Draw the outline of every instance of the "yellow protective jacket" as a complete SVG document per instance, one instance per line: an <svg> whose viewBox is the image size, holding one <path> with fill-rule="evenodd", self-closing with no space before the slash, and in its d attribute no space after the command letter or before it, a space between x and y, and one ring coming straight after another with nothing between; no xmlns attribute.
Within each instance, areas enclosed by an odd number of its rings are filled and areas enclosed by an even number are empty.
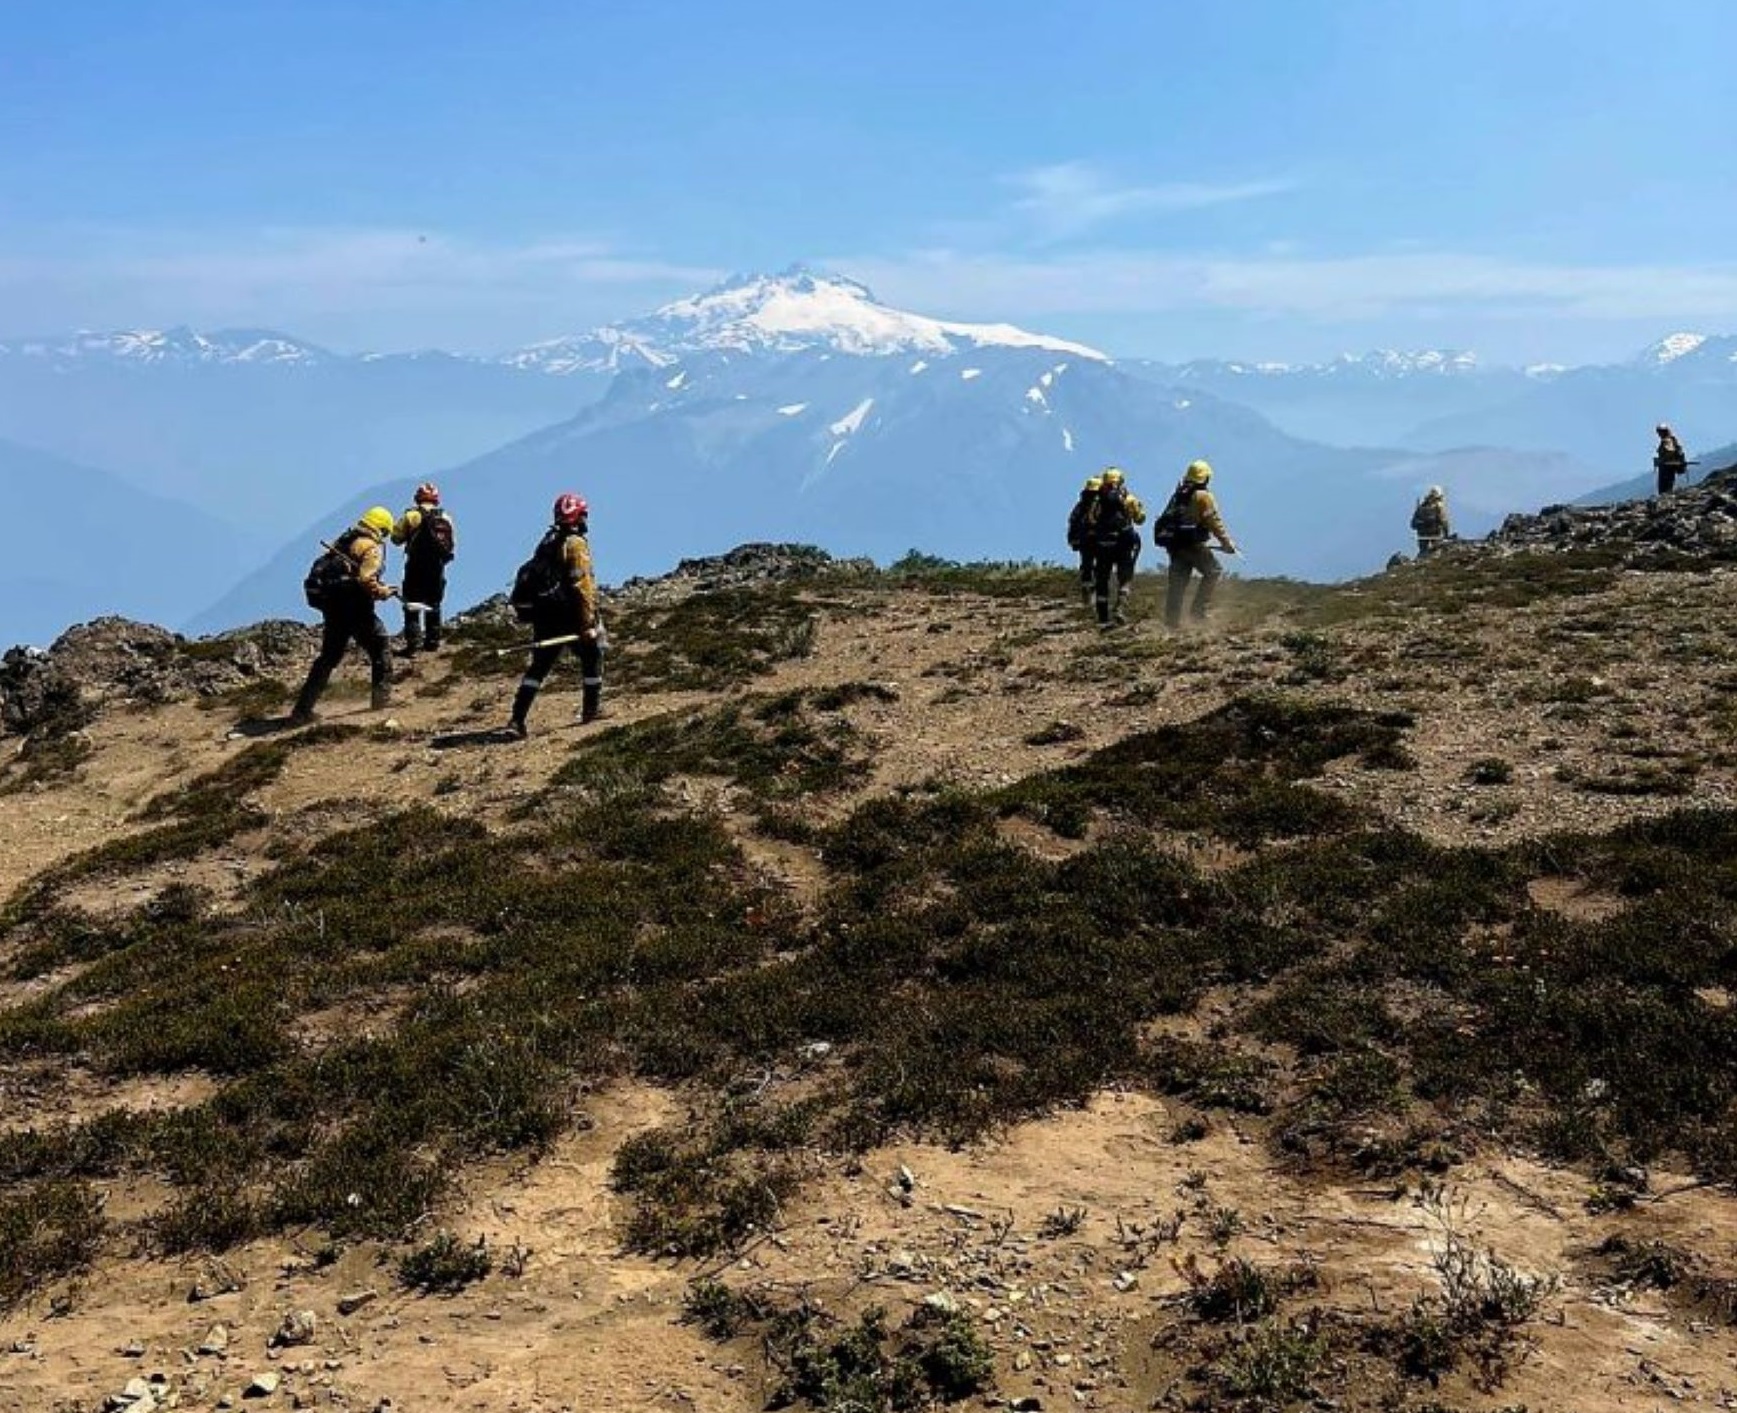
<svg viewBox="0 0 1737 1413"><path fill-rule="evenodd" d="M383 580L386 560L384 539L367 527L358 526L350 532L347 545L340 546L353 561L356 581L371 599L378 601L390 598L394 590Z"/></svg>
<svg viewBox="0 0 1737 1413"><path fill-rule="evenodd" d="M577 610L579 632L588 634L598 627L598 596L591 553L587 538L582 534L569 534L563 546L563 562L567 583Z"/></svg>
<svg viewBox="0 0 1737 1413"><path fill-rule="evenodd" d="M1195 489L1189 509L1192 515L1193 522L1227 548L1232 547L1233 542L1212 493L1204 487Z"/></svg>

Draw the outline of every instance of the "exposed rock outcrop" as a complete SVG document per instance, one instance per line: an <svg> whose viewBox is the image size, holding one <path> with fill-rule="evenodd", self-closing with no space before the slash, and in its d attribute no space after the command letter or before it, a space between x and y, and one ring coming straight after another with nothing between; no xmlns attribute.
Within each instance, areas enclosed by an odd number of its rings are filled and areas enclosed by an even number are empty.
<svg viewBox="0 0 1737 1413"><path fill-rule="evenodd" d="M1598 506L1561 505L1546 507L1535 515L1510 515L1483 545L1510 550L1583 550L1609 548L1621 551L1624 561L1643 568L1647 563L1690 556L1709 564L1737 562L1737 466L1712 473L1700 483L1665 496Z"/></svg>
<svg viewBox="0 0 1737 1413"><path fill-rule="evenodd" d="M651 604L672 602L696 593L724 591L777 582L874 571L874 563L866 559L836 559L825 551L809 545L752 543L739 546L722 555L682 560L673 571L658 577L629 579L609 596L620 600Z"/></svg>
<svg viewBox="0 0 1737 1413"><path fill-rule="evenodd" d="M207 639L189 640L164 628L107 616L68 630L47 649L13 648L0 659L0 732L6 734L57 733L83 726L101 706L118 702L162 703L218 694L307 661L317 637L311 628L291 621L275 620Z"/></svg>

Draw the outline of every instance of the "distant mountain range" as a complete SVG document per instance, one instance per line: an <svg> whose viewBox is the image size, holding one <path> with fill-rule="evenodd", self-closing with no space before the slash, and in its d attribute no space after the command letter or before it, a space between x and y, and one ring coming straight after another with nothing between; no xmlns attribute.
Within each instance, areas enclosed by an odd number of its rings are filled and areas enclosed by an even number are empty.
<svg viewBox="0 0 1737 1413"><path fill-rule="evenodd" d="M1550 450L1568 453L1616 479L1643 472L1651 464L1655 423L1670 423L1689 448L1727 442L1737 435L1737 336L1715 337L1683 332L1669 336L1626 363L1564 370L1490 406L1447 414L1422 423L1405 436L1406 444L1431 451L1472 443L1507 446L1523 451Z"/></svg>
<svg viewBox="0 0 1737 1413"><path fill-rule="evenodd" d="M1136 363L1133 369L1168 386L1198 387L1216 396L1254 408L1291 434L1334 443L1410 445L1410 435L1421 422L1486 410L1520 396L1536 381L1550 379L1560 370L1542 367L1529 370L1483 367L1472 353L1448 350L1409 352L1378 350L1317 364L1199 360L1180 364Z"/></svg>
<svg viewBox="0 0 1737 1413"><path fill-rule="evenodd" d="M958 557L1065 557L1062 526L1077 483L1109 462L1122 464L1143 494L1160 503L1189 459L1211 455L1229 514L1261 572L1333 578L1378 566L1399 544L1417 490L1459 472L1484 488L1461 506L1467 528L1493 523L1511 502L1499 488L1503 461L1480 451L1437 456L1327 446L1287 435L1257 413L1196 388L1171 388L1118 366L1096 350L1008 327L947 324L886 308L861 286L800 271L726 286L627 329L643 367L618 375L607 396L568 420L439 475L465 544L453 576L459 600L498 591L542 528L553 495L573 486L593 502L597 560L605 576L624 577L749 539L797 539L886 560L914 547ZM211 627L289 609L314 532L331 530L375 499L398 505L412 488L405 478L345 498L197 621ZM1591 472L1557 467L1542 473L1555 490L1585 487Z"/></svg>
<svg viewBox="0 0 1737 1413"><path fill-rule="evenodd" d="M156 622L179 623L209 601L214 591L241 574L248 563L225 526L196 507L142 492L110 474L7 441L0 441L0 501L7 509L0 523L0 622L7 642L46 642L74 622L119 611Z"/></svg>
<svg viewBox="0 0 1737 1413"><path fill-rule="evenodd" d="M253 574L199 576L202 604L149 612L209 628L299 607L298 583L315 541L375 499L399 506L420 478L442 479L464 531L454 598L478 597L502 586L561 488L577 487L595 503L599 565L611 578L659 569L680 555L716 551L742 539L796 538L886 558L913 547L954 556L1064 556L1058 526L1079 478L1109 461L1123 464L1148 497L1160 499L1185 461L1204 454L1219 468L1226 507L1260 571L1335 578L1375 567L1403 543L1411 499L1427 483L1447 485L1463 532L1493 524L1509 511L1596 493L1648 468L1655 421L1672 420L1691 448L1737 437L1737 338L1674 333L1623 365L1492 369L1461 351L1377 352L1313 364L1119 361L1082 344L1002 324L957 323L889 307L856 282L799 269L736 278L633 320L495 355L338 353L273 330L139 331L0 342L0 437L76 465L121 497L135 491L187 529L160 535L163 543L216 539ZM142 614L149 594L92 578L101 607ZM70 622L93 598L67 589L59 619ZM0 637L26 632L0 609Z"/></svg>
<svg viewBox="0 0 1737 1413"><path fill-rule="evenodd" d="M355 486L473 456L572 413L607 388L606 376L553 379L500 364L433 353L381 356L336 354L285 335L253 330L204 334L176 329L0 343L0 437L114 472L141 489L205 507L251 550L277 543L283 532Z"/></svg>

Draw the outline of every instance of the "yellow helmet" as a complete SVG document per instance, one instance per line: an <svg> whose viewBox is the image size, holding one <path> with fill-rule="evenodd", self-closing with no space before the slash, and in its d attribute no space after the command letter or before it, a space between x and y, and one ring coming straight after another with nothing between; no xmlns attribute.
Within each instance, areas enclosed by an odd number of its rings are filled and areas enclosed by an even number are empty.
<svg viewBox="0 0 1737 1413"><path fill-rule="evenodd" d="M1083 486L1084 491L1090 493L1096 492L1100 489L1102 482L1101 477L1093 476L1086 479Z"/></svg>
<svg viewBox="0 0 1737 1413"><path fill-rule="evenodd" d="M381 506L374 506L364 512L358 521L358 526L379 535L389 534L394 526L396 520L389 510Z"/></svg>
<svg viewBox="0 0 1737 1413"><path fill-rule="evenodd" d="M1197 486L1204 486L1211 481L1213 474L1211 465L1203 460L1195 460L1189 464L1185 471L1184 480L1186 484Z"/></svg>
<svg viewBox="0 0 1737 1413"><path fill-rule="evenodd" d="M1124 472L1118 467L1112 466L1107 468L1100 474L1100 485L1121 486L1125 480Z"/></svg>

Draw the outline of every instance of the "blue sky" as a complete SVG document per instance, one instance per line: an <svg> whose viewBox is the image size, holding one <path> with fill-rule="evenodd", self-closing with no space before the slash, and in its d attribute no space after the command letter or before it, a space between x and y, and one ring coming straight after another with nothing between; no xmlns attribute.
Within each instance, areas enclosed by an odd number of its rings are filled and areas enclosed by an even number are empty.
<svg viewBox="0 0 1737 1413"><path fill-rule="evenodd" d="M1670 328L1737 329L1737 161L1730 85L1737 21L1733 0L1219 0L995 0L679 3L669 0L166 0L155 5L16 4L0 8L0 335L147 324L270 325L343 347L498 349L634 314L728 273L809 261L864 279L886 300L946 317L1017 320L1133 355L1309 357L1372 345L1472 347L1497 360L1618 357Z"/></svg>

